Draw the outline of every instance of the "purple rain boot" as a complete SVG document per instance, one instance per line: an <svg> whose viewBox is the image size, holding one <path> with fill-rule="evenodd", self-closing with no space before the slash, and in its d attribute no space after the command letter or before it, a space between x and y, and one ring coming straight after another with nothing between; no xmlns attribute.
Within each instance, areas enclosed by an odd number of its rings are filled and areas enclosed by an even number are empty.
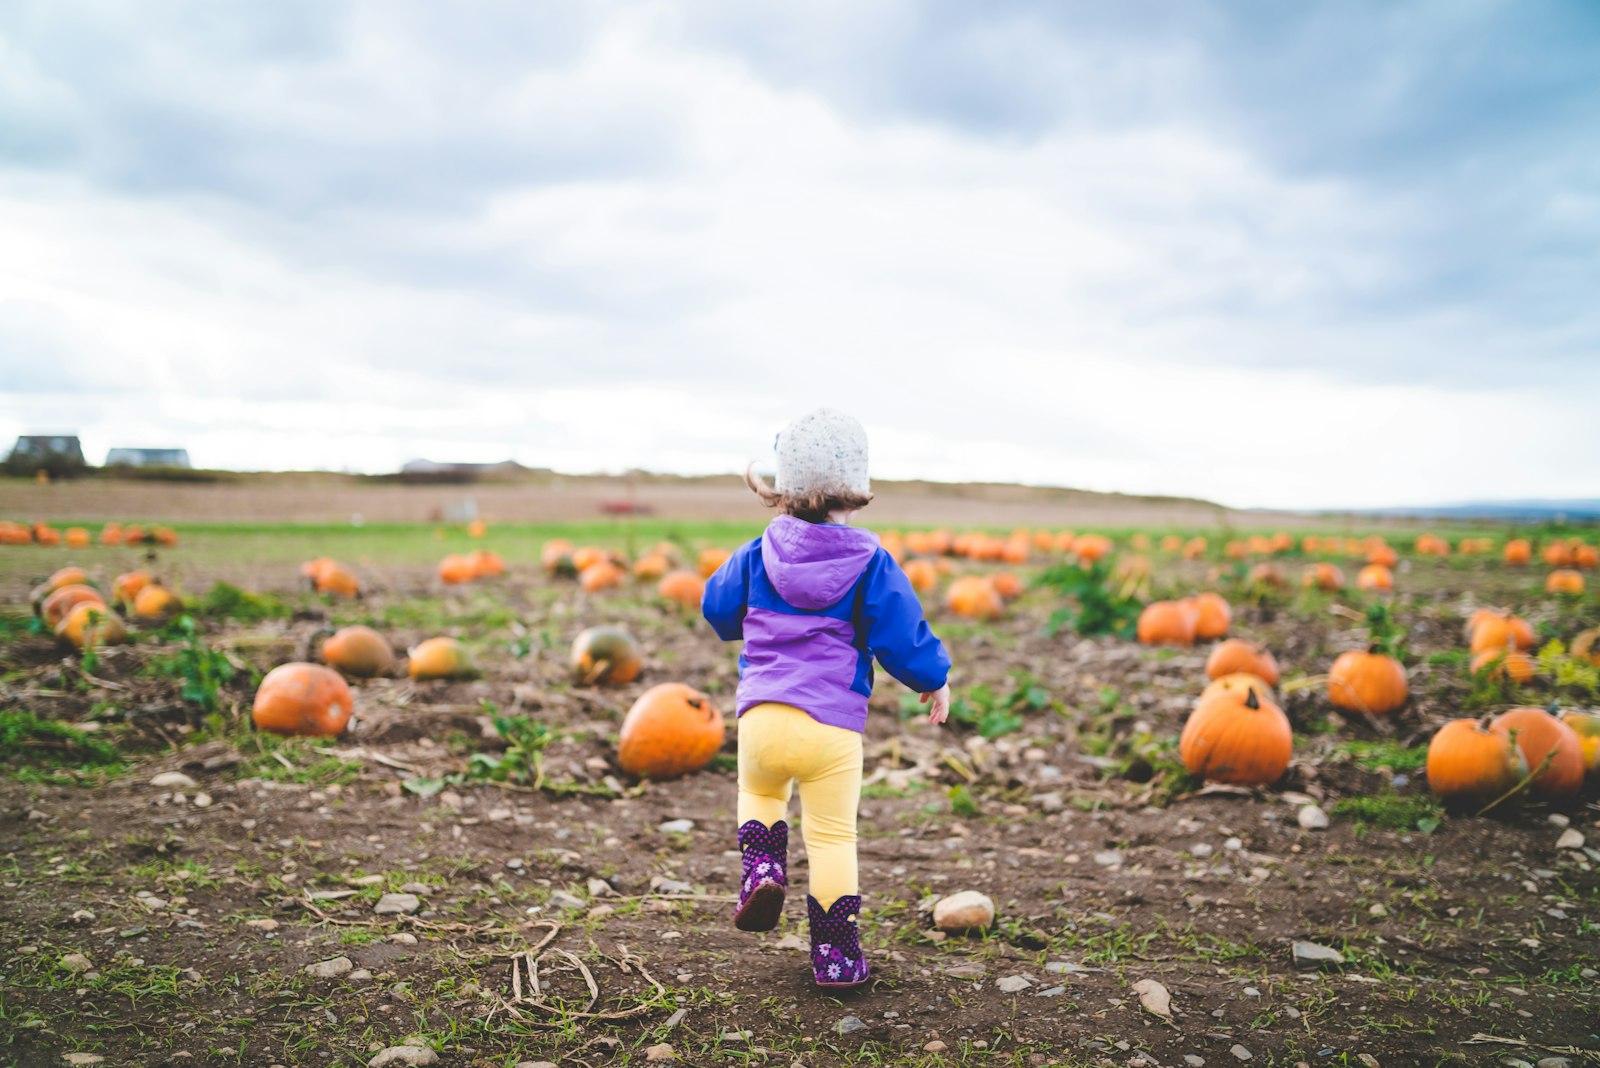
<svg viewBox="0 0 1600 1068"><path fill-rule="evenodd" d="M753 818L738 829L738 840L742 855L743 874L734 922L737 929L755 932L772 930L779 920L785 898L787 879L786 875L788 826L785 820L779 820L769 828Z"/></svg>
<svg viewBox="0 0 1600 1068"><path fill-rule="evenodd" d="M820 987L845 988L861 985L867 981L871 971L860 947L857 921L862 899L859 895L842 896L825 912L815 898L808 896L808 915L810 927L811 949L815 981Z"/></svg>

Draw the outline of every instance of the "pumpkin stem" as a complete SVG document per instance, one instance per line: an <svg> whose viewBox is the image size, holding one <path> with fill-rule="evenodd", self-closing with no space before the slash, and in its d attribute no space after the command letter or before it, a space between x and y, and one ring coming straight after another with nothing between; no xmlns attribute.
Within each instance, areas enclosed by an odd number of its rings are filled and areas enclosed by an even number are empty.
<svg viewBox="0 0 1600 1068"><path fill-rule="evenodd" d="M1247 692L1247 697L1245 703L1247 707L1253 710L1258 710L1261 706L1254 688L1250 687Z"/></svg>

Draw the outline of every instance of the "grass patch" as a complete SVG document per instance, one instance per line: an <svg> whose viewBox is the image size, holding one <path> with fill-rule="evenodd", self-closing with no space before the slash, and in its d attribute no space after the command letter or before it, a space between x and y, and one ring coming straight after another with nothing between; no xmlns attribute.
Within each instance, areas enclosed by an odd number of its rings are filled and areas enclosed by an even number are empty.
<svg viewBox="0 0 1600 1068"><path fill-rule="evenodd" d="M1388 740L1376 741L1350 740L1339 744L1335 751L1348 754L1355 765L1366 770L1375 772L1386 769L1396 773L1411 773L1425 767L1428 752L1425 747L1408 748Z"/></svg>
<svg viewBox="0 0 1600 1068"><path fill-rule="evenodd" d="M294 738L280 738L274 735L258 732L249 736L242 744L246 754L236 770L239 778L255 778L272 781L327 785L332 783L347 784L355 779L364 766L359 761L346 761L325 750L338 744L333 740Z"/></svg>
<svg viewBox="0 0 1600 1068"><path fill-rule="evenodd" d="M110 743L63 723L41 719L26 710L0 711L0 765L13 767L12 777L20 781L45 781L69 783L77 780L64 772L94 772L115 774L126 767L117 749Z"/></svg>
<svg viewBox="0 0 1600 1068"><path fill-rule="evenodd" d="M1330 812L1335 816L1350 819L1356 824L1358 831L1373 826L1402 831L1420 831L1428 833L1437 828L1444 816L1443 807L1434 797L1421 794L1382 794L1344 798L1334 803Z"/></svg>
<svg viewBox="0 0 1600 1068"><path fill-rule="evenodd" d="M291 614L290 606L275 596L247 591L226 582L219 582L213 585L209 591L193 605L195 611L204 616L215 619L231 619L243 622L259 622L267 619L286 618Z"/></svg>

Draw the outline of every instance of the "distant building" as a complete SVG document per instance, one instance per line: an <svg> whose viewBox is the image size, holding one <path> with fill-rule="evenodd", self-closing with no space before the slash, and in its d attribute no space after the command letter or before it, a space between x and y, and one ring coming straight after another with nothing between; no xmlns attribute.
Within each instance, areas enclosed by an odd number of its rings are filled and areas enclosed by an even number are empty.
<svg viewBox="0 0 1600 1068"><path fill-rule="evenodd" d="M79 438L75 435L25 435L18 438L4 465L6 472L15 475L31 475L43 470L53 477L80 472L87 466Z"/></svg>
<svg viewBox="0 0 1600 1068"><path fill-rule="evenodd" d="M191 468L191 463L186 449L180 448L112 448L108 453L105 466L164 467Z"/></svg>
<svg viewBox="0 0 1600 1068"><path fill-rule="evenodd" d="M401 480L414 481L468 482L486 477L514 474L528 470L521 465L511 460L494 463L444 463L423 459L416 459L401 465L400 476Z"/></svg>

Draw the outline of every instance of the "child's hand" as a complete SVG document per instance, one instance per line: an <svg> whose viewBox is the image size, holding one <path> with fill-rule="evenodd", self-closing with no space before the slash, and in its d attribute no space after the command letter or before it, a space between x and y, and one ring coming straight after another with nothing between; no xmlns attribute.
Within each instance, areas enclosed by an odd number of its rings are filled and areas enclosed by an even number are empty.
<svg viewBox="0 0 1600 1068"><path fill-rule="evenodd" d="M948 683L936 691L923 693L920 699L922 704L931 704L928 720L931 725L938 725L944 723L948 717L950 701L950 689Z"/></svg>

